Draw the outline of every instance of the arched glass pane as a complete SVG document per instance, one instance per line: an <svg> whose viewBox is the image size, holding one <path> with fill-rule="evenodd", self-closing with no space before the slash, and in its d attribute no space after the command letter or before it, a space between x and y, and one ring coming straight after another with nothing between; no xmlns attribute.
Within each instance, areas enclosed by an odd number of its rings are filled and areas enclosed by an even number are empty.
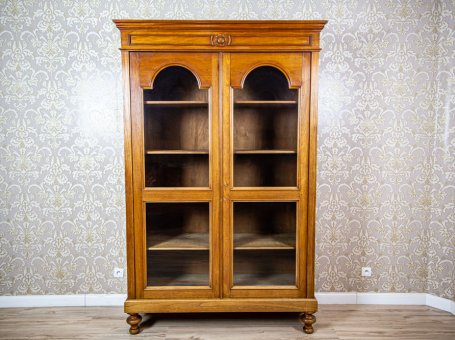
<svg viewBox="0 0 455 340"><path fill-rule="evenodd" d="M257 68L250 72L244 82L243 88L234 90L234 187L296 187L297 159L298 101L298 90L289 89L288 81L284 74L276 68L267 66Z"/></svg>
<svg viewBox="0 0 455 340"><path fill-rule="evenodd" d="M153 84L153 89L144 89L144 138L145 160L145 187L209 187L209 116L208 91L199 89L197 80L193 73L184 67L173 66L164 69L158 74Z"/></svg>

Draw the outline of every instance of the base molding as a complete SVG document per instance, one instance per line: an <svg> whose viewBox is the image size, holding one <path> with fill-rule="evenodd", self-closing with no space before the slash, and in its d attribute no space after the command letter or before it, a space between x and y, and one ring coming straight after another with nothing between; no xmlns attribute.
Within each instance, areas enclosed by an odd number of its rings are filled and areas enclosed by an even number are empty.
<svg viewBox="0 0 455 340"><path fill-rule="evenodd" d="M182 313L195 312L199 313L212 312L298 312L313 313L317 311L318 304L316 299L290 298L243 298L239 299L229 298L221 299L138 299L126 300L124 307L125 313Z"/></svg>
<svg viewBox="0 0 455 340"><path fill-rule="evenodd" d="M455 315L455 301L439 297L425 293L384 293L336 292L321 292L315 294L319 304L368 304L403 305L425 305L446 311ZM10 296L0 296L0 308L14 308L45 307L110 306L123 306L127 297L126 294L77 294L75 295L32 295Z"/></svg>

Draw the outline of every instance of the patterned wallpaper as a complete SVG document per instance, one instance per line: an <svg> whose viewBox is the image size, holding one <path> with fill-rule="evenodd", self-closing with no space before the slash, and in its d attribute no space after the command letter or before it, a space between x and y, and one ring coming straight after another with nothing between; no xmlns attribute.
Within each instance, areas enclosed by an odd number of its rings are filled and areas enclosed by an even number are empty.
<svg viewBox="0 0 455 340"><path fill-rule="evenodd" d="M165 0L77 1L0 0L1 93L0 122L0 294L42 294L119 293L127 291L125 279L112 278L113 267L125 267L125 206L124 199L121 70L118 33L110 19L118 18L221 19L326 19L330 21L323 32L320 83L320 105L317 240L317 291L428 292L455 300L455 85L455 29L453 0L316 0L310 1L288 0L218 0L169 1ZM361 278L361 266L372 266L372 278Z"/></svg>

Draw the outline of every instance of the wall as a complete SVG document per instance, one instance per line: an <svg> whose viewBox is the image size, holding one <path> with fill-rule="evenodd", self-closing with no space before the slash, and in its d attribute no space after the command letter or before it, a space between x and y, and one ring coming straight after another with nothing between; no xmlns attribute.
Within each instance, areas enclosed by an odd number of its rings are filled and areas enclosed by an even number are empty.
<svg viewBox="0 0 455 340"><path fill-rule="evenodd" d="M121 1L1 1L0 32L1 60L0 151L0 295L41 294L116 293L125 291L125 280L112 278L113 267L125 267L124 201L122 115L119 34L111 22L112 18L230 19L326 19L330 21L322 35L323 54L321 59L317 241L317 291L427 292L455 300L455 205L454 18L454 1L375 0L314 1L272 0L244 1L221 0L168 1L129 0ZM368 279L359 276L361 266L372 266L373 276Z"/></svg>

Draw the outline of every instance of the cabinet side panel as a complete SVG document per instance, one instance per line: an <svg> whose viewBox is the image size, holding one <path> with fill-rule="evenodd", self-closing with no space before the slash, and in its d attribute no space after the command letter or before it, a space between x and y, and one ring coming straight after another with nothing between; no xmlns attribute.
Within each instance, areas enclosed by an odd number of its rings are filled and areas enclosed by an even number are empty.
<svg viewBox="0 0 455 340"><path fill-rule="evenodd" d="M130 102L129 57L129 51L122 51L122 71L123 83L124 105L124 151L125 173L125 188L126 210L126 224L127 270L127 278L128 282L127 287L128 299L132 299L135 298L135 281L134 283L135 273L134 246L133 204L133 184L132 161L131 128Z"/></svg>
<svg viewBox="0 0 455 340"><path fill-rule="evenodd" d="M299 212L298 245L298 286L306 297L307 295L307 258L308 236L308 217L309 161L310 156L309 152L310 133L309 129L310 119L310 110L311 80L310 76L311 70L311 53L305 52L303 54L302 77L302 86L300 90L300 103L301 101L299 116L299 145L298 160L300 173L299 180L299 189L300 193Z"/></svg>
<svg viewBox="0 0 455 340"><path fill-rule="evenodd" d="M130 83L131 103L130 107L131 125L131 136L133 175L133 202L134 248L135 274L134 279L136 294L136 298L143 298L143 289L145 288L146 266L144 253L145 245L145 236L143 218L144 203L142 201L142 193L144 184L143 175L144 164L143 136L143 121L142 112L143 100L142 91L139 85L139 72L140 54L132 52L130 54Z"/></svg>
<svg viewBox="0 0 455 340"><path fill-rule="evenodd" d="M308 235L307 262L307 298L314 298L314 292L315 248L315 225L316 203L316 187L317 165L317 109L318 103L317 99L318 95L318 80L319 58L319 52L312 52L311 61L311 80L310 111L309 162L309 175L308 198Z"/></svg>

